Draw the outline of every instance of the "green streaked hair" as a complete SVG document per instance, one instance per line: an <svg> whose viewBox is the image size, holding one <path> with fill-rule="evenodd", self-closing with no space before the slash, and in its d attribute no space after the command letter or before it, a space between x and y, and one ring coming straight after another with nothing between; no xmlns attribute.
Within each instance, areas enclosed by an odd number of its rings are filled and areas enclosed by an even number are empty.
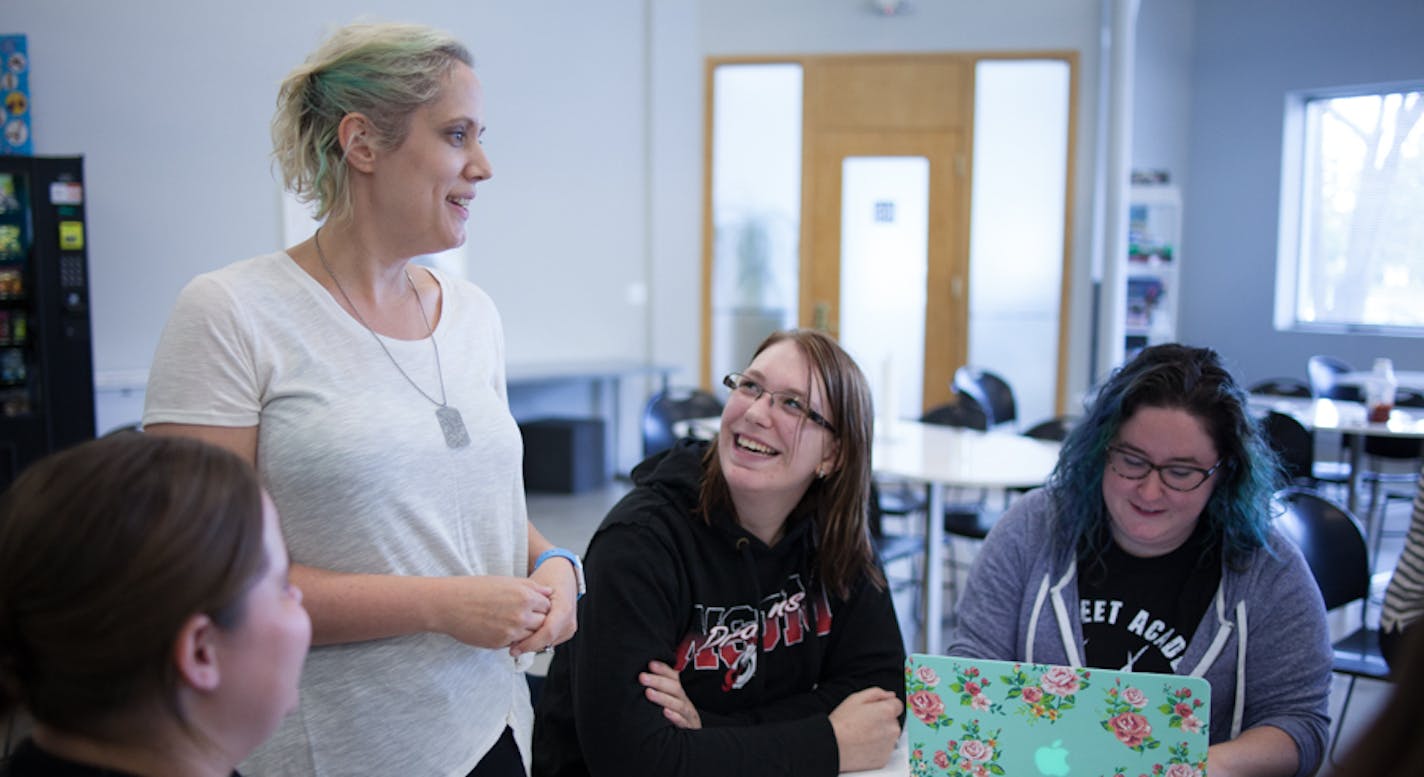
<svg viewBox="0 0 1424 777"><path fill-rule="evenodd" d="M277 97L277 111L272 122L273 156L281 171L284 186L304 203L316 203L315 217L339 222L352 216L348 175L338 135L339 122L349 113L360 113L370 121L377 148L396 148L404 141L409 128L409 116L419 107L438 99L450 69L458 62L473 67L473 58L465 46L443 31L420 25L389 23L356 23L341 27L283 81Z"/></svg>

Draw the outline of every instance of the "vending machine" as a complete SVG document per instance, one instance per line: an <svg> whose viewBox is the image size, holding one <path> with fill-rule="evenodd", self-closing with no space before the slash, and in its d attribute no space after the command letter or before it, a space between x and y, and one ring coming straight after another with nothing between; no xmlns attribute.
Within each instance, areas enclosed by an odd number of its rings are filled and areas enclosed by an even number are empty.
<svg viewBox="0 0 1424 777"><path fill-rule="evenodd" d="M0 489L6 488L22 468L50 452L93 437L95 426L84 185L81 157L29 157L0 155Z"/></svg>

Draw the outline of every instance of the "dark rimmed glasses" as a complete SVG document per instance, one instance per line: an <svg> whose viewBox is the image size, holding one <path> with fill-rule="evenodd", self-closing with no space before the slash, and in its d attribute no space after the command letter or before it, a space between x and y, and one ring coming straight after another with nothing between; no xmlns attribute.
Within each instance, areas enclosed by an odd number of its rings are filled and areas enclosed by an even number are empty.
<svg viewBox="0 0 1424 777"><path fill-rule="evenodd" d="M1209 468L1204 468L1181 464L1156 465L1136 452L1115 446L1111 446L1107 449L1109 465L1115 473L1124 478L1132 480L1142 480L1155 470L1164 486L1177 492L1190 492L1200 487L1221 466L1222 460Z"/></svg>
<svg viewBox="0 0 1424 777"><path fill-rule="evenodd" d="M788 416L798 419L806 419L825 429L832 434L836 433L832 424L823 416L811 408L807 399L798 393L791 391L770 391L753 379L741 373L731 373L724 377L723 384L734 392L743 396L754 402L765 395L770 397L772 406L779 409Z"/></svg>

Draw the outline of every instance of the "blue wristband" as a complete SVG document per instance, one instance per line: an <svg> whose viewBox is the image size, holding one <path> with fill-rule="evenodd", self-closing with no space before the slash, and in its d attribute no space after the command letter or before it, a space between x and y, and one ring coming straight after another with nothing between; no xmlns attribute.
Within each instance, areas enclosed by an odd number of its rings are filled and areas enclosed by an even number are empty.
<svg viewBox="0 0 1424 777"><path fill-rule="evenodd" d="M563 558L569 561L573 567L576 577L578 597L582 597L586 591L586 585L582 563L576 553L564 548L554 547L543 552L536 559L533 569L537 570L548 558Z"/></svg>

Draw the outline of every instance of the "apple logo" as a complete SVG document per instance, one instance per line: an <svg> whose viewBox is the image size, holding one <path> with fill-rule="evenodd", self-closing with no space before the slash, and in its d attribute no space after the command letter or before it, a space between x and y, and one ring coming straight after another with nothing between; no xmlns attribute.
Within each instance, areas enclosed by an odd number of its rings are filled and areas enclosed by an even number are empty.
<svg viewBox="0 0 1424 777"><path fill-rule="evenodd" d="M1069 773L1069 766L1067 762L1068 750L1061 746L1061 740L1054 740L1050 746L1041 747L1036 750L1034 757L1035 765L1041 774L1053 777L1062 777Z"/></svg>

